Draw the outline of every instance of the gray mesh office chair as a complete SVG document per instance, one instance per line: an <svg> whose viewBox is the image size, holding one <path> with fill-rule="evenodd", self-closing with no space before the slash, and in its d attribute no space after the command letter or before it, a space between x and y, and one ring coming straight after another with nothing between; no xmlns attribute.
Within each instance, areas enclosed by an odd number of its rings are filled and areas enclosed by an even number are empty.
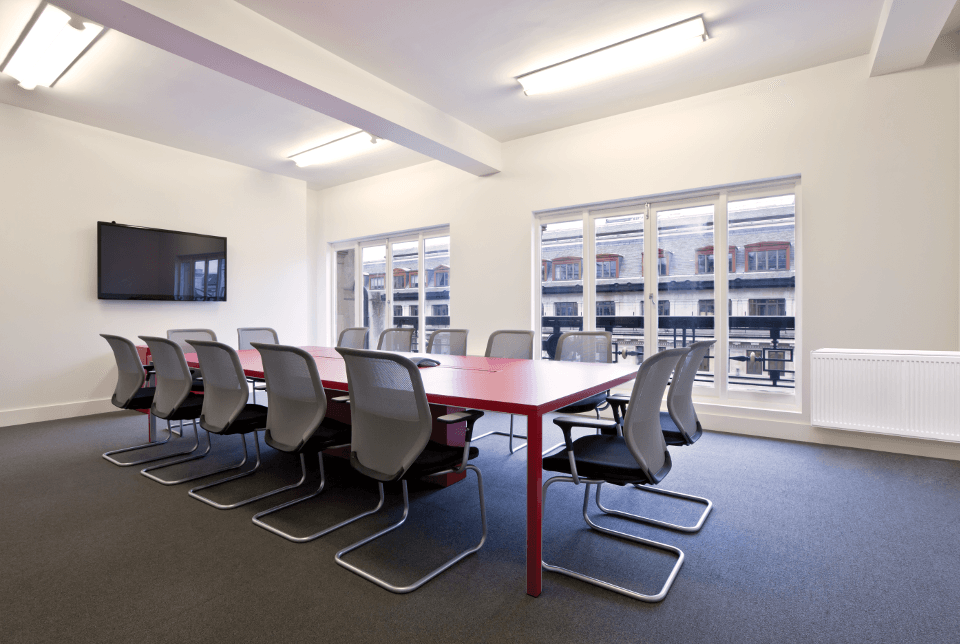
<svg viewBox="0 0 960 644"><path fill-rule="evenodd" d="M542 567L645 602L660 602L667 594L683 562L683 552L675 547L600 526L593 522L587 512L591 485L597 485L597 498L602 484L626 485L633 484L655 485L662 481L671 469L672 462L660 428L659 411L668 380L678 361L686 356L688 349L665 350L646 358L640 366L623 426L623 436L616 435L617 421L597 420L584 417L564 416L553 419L564 434L565 444L563 449L543 459L543 469L564 474L550 478L543 486L543 503L545 507L549 487L558 482L585 483L583 517L589 526L597 531L676 554L678 558L661 590L652 596L542 561ZM605 434L585 436L573 441L571 435L573 426L607 430ZM618 512L617 516L637 519L634 515Z"/></svg>
<svg viewBox="0 0 960 644"><path fill-rule="evenodd" d="M193 353L193 349L186 341L192 339L216 341L217 337L214 330L198 328L199 329L172 329L167 331L167 339L174 341L179 345L183 353ZM199 377L200 373L198 369L191 370L195 378Z"/></svg>
<svg viewBox="0 0 960 644"><path fill-rule="evenodd" d="M377 349L382 351L411 352L414 328L395 328L385 329L381 334L379 338Z"/></svg>
<svg viewBox="0 0 960 644"><path fill-rule="evenodd" d="M190 420L194 423L195 445L188 453L195 451L200 445L197 423L203 404L203 394L195 393L197 387L191 370L186 363L182 349L177 342L163 338L150 336L139 336L150 348L155 371L156 390L150 412L159 418L167 420L168 431L172 431L169 423L174 420ZM152 473L156 470L205 457L210 452L211 446L208 435L206 449L201 453L141 469L141 474L164 485L173 485L193 479L189 478L174 480L163 479Z"/></svg>
<svg viewBox="0 0 960 644"><path fill-rule="evenodd" d="M257 461L251 469L214 482L195 487L188 492L190 496L218 509L233 509L299 486L303 481L266 492L250 498L228 504L222 504L200 494L199 492L256 473L261 463L261 458L257 431L266 428L268 411L266 406L248 403L248 392L246 380L237 352L225 344L211 341L189 340L196 353L205 382L203 411L200 417L200 426L208 432L224 435L240 434L244 449L244 458L238 468L247 461L247 450L245 436L252 433Z"/></svg>
<svg viewBox="0 0 960 644"><path fill-rule="evenodd" d="M114 354L118 371L118 377L111 403L118 408L132 410L147 409L151 407L156 388L143 386L145 382L145 368L141 362L135 346L129 339L114 335L100 334L109 344ZM151 458L127 462L116 460L113 455L166 444L172 437L174 432L168 431L167 437L162 441L155 441L105 452L102 457L110 462L123 467L142 464L190 453L193 450L171 453Z"/></svg>
<svg viewBox="0 0 960 644"><path fill-rule="evenodd" d="M439 354L461 356L466 356L467 346L467 338L469 331L465 329L439 329L432 332L428 338L426 350L427 354Z"/></svg>
<svg viewBox="0 0 960 644"><path fill-rule="evenodd" d="M714 344L715 340L696 342L690 345L686 357L678 362L667 395L668 412L660 412L660 425L667 446L689 446L696 442L702 434L702 427L697 417L692 398L694 381L700 365ZM705 504L706 508L692 527L666 523L634 516L630 517L681 532L694 533L700 530L712 509L712 502L705 498L638 484L639 489ZM620 425L624 409L630 399L618 395L609 397L616 422ZM620 514L601 506L598 495L597 502L600 509L611 514Z"/></svg>
<svg viewBox="0 0 960 644"><path fill-rule="evenodd" d="M249 350L253 348L252 343L275 344L279 344L278 335L273 328L238 328L238 350ZM251 377L247 376L247 381L253 385L253 403L256 403L256 391L266 391L264 379Z"/></svg>
<svg viewBox="0 0 960 644"><path fill-rule="evenodd" d="M325 480L322 451L334 447L344 447L350 444L350 426L325 417L327 401L314 358L304 350L289 346L254 343L253 347L259 351L262 357L265 378L270 391L270 395L264 439L272 448L288 453L299 454L302 474L301 483L306 480L306 455L316 453L319 461L320 483L316 491L259 513L252 518L254 524L291 541L299 543L311 541L380 509L383 502L375 509L306 537L296 537L264 522L263 517L319 495L324 490Z"/></svg>
<svg viewBox="0 0 960 644"><path fill-rule="evenodd" d="M368 349L368 340L369 330L367 327L345 328L340 334L337 344L338 347L342 347L360 349Z"/></svg>
<svg viewBox="0 0 960 644"><path fill-rule="evenodd" d="M404 356L352 349L337 348L345 362L349 387L352 421L351 464L356 470L377 481L382 498L383 482L402 481L404 511L400 521L375 534L339 551L334 558L338 564L391 592L400 593L411 592L470 554L479 550L485 542L487 530L481 471L467 462L480 454L471 444L473 424L484 412L472 410L441 416L438 421L449 424L467 421L464 448L450 447L431 442L432 418L419 370L413 362ZM468 469L474 471L478 480L482 535L479 543L456 556L410 585L396 586L343 560L346 554L397 528L405 522L409 512L407 479L439 474L458 473Z"/></svg>
<svg viewBox="0 0 960 644"><path fill-rule="evenodd" d="M533 347L535 332L522 330L498 330L490 335L484 357L502 358L533 359ZM514 433L514 415L510 414L510 432L490 431L475 437L474 441L493 435L509 436L509 450L511 454L526 447L526 442L514 449L513 445ZM527 436L515 436L525 440Z"/></svg>

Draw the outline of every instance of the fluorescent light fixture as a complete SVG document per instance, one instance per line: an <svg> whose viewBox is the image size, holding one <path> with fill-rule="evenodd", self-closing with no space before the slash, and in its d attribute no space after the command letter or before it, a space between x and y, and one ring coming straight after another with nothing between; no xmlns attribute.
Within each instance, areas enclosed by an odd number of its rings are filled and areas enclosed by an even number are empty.
<svg viewBox="0 0 960 644"><path fill-rule="evenodd" d="M92 23L75 20L63 10L48 4L44 8L26 35L3 71L17 79L21 88L31 90L38 86L50 87L90 44L97 35L102 31L103 27ZM74 27L73 23L79 23L79 27Z"/></svg>
<svg viewBox="0 0 960 644"><path fill-rule="evenodd" d="M295 162L298 167L329 163L364 153L374 149L374 145L381 141L380 138L361 130L319 146L288 157Z"/></svg>
<svg viewBox="0 0 960 644"><path fill-rule="evenodd" d="M628 72L671 58L691 49L708 38L702 15L692 18L652 31L568 60L521 75L517 79L522 86L526 95L554 92L590 83Z"/></svg>

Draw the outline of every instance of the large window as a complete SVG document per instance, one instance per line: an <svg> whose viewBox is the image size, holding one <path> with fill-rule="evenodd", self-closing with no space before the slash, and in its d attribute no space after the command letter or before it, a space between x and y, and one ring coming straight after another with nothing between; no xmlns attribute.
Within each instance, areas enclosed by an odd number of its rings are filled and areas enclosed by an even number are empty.
<svg viewBox="0 0 960 644"><path fill-rule="evenodd" d="M677 196L608 202L570 210L539 213L541 236L535 267L539 275L543 357L552 356L558 335L569 330L604 330L612 333L618 360L640 360L651 353L723 336L724 345L714 345L701 364L695 383L709 396L762 401L769 392L791 396L776 401L776 405L796 405L795 388L797 241L795 237L795 179L704 190ZM716 251L726 249L726 262Z"/></svg>
<svg viewBox="0 0 960 644"><path fill-rule="evenodd" d="M414 328L413 351L424 351L426 332L450 326L450 238L445 229L432 229L425 232L336 244L331 244L331 262L335 262L331 292L331 342L335 342L344 328L365 326L369 328L369 337L374 341L384 329L393 326Z"/></svg>

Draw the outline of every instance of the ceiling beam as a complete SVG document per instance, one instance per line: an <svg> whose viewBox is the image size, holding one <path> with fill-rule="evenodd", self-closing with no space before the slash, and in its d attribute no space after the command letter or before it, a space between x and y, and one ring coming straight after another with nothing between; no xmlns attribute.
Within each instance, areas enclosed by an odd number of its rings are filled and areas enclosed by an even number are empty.
<svg viewBox="0 0 960 644"><path fill-rule="evenodd" d="M231 0L57 0L57 5L107 27L218 72L475 175L484 176L501 171L501 144L492 138Z"/></svg>
<svg viewBox="0 0 960 644"><path fill-rule="evenodd" d="M871 48L871 77L917 68L925 63L932 49L955 5L958 0L885 0L881 12L876 34Z"/></svg>

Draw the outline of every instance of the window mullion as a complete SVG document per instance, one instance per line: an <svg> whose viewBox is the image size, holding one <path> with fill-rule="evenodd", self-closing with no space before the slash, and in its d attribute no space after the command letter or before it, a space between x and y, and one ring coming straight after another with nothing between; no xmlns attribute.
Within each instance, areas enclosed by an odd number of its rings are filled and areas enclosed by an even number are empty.
<svg viewBox="0 0 960 644"><path fill-rule="evenodd" d="M586 209L582 214L583 224L583 265L581 269L581 275L583 287L583 314L582 327L584 331L594 331L596 327L596 296L596 254L595 231L594 224L595 220Z"/></svg>
<svg viewBox="0 0 960 644"><path fill-rule="evenodd" d="M727 192L722 190L717 201L714 216L715 295L714 336L716 340L711 352L714 356L714 374L716 391L721 398L725 398L727 393L728 355L729 346L728 342L729 298L729 250L727 224ZM718 256L717 251L723 249L723 261L719 263L715 260Z"/></svg>

